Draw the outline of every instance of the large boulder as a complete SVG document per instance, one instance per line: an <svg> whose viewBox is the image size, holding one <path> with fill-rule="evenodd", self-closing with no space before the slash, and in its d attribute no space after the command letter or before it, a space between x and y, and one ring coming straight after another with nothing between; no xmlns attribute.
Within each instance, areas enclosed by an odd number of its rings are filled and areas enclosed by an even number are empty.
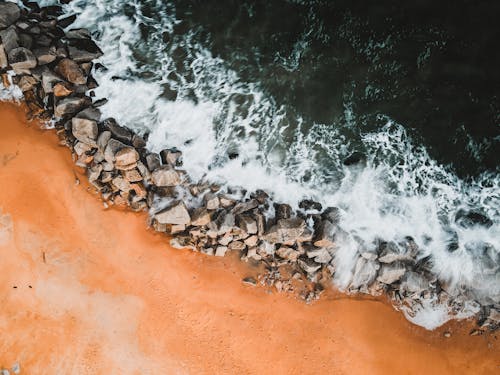
<svg viewBox="0 0 500 375"><path fill-rule="evenodd" d="M125 171L129 170L133 170L137 166L137 162L139 159L139 154L133 147L127 146L116 152L114 156L115 160L115 167L116 169Z"/></svg>
<svg viewBox="0 0 500 375"><path fill-rule="evenodd" d="M8 52L8 60L10 65L16 74L24 73L28 73L30 69L37 67L37 61L35 56L30 50L23 47L18 47Z"/></svg>
<svg viewBox="0 0 500 375"><path fill-rule="evenodd" d="M19 19L20 15L20 8L15 4L11 2L4 2L0 4L0 28L7 28Z"/></svg>
<svg viewBox="0 0 500 375"><path fill-rule="evenodd" d="M264 239L270 243L293 244L303 233L306 227L306 224L304 220L300 218L291 218L289 219L280 219L276 225L275 225L265 234Z"/></svg>
<svg viewBox="0 0 500 375"><path fill-rule="evenodd" d="M19 47L19 37L17 33L16 28L12 26L8 28L0 31L0 38L6 52L8 53L12 50Z"/></svg>
<svg viewBox="0 0 500 375"><path fill-rule="evenodd" d="M161 224L174 224L178 225L180 224L189 225L191 221L189 213L185 205L182 201L177 201L168 207L154 214L154 218Z"/></svg>
<svg viewBox="0 0 500 375"><path fill-rule="evenodd" d="M70 57L74 60L79 63L90 62L102 56L103 54L99 48L92 40L88 39L76 39L72 41L71 40L71 44L68 48Z"/></svg>
<svg viewBox="0 0 500 375"><path fill-rule="evenodd" d="M114 138L124 143L131 144L133 136L133 132L129 129L118 124L114 118L106 118L103 123L104 127L112 133ZM154 169L149 169L152 170Z"/></svg>
<svg viewBox="0 0 500 375"><path fill-rule="evenodd" d="M72 118L72 132L76 139L86 144L91 145L96 145L96 141L98 134L98 127L96 122L91 120L76 118Z"/></svg>
<svg viewBox="0 0 500 375"><path fill-rule="evenodd" d="M173 167L167 166L162 166L152 171L152 180L155 185L159 187L171 187L179 185L181 183L181 179L177 171L172 168Z"/></svg>
<svg viewBox="0 0 500 375"><path fill-rule="evenodd" d="M55 106L54 115L57 117L62 117L69 114L73 114L78 112L91 104L90 98L86 97L67 97L57 102L57 105Z"/></svg>
<svg viewBox="0 0 500 375"><path fill-rule="evenodd" d="M394 265L385 265L381 267L377 280L382 283L387 284L391 284L399 281L406 271L406 267L399 265Z"/></svg>
<svg viewBox="0 0 500 375"><path fill-rule="evenodd" d="M63 77L69 82L79 85L83 85L87 82L87 78L84 73L76 62L70 59L65 58L60 61L56 66L55 71Z"/></svg>

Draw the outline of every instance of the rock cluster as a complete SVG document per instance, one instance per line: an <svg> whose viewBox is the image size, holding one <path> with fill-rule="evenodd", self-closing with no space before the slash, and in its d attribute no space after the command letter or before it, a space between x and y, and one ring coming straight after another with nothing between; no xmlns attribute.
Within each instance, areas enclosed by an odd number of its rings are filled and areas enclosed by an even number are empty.
<svg viewBox="0 0 500 375"><path fill-rule="evenodd" d="M303 200L296 212L289 205L276 203L263 191L249 192L220 187L205 181L192 181L182 168L182 153L176 149L164 150L158 154L148 151L145 138L120 125L113 118L102 118L99 106L103 101L93 102L92 97L97 84L91 74L95 59L103 54L85 29L67 29L74 20L74 16L64 17L59 6L39 7L34 3L26 3L27 9L21 9L13 3L0 3L0 71L6 83L6 72L11 70L15 73L14 82L22 90L31 117L53 120L61 143L72 150L76 164L86 170L89 181L101 195L106 205L110 204L127 206L136 211L148 211L154 230L172 235L171 245L180 248L190 248L208 255L223 256L230 252L238 253L243 261L264 262L269 273L260 281L281 291L292 290L293 280L308 279L310 287L303 296L308 301L317 297L322 290L321 283L331 279L336 271L338 245L348 236L339 225L340 210L334 207L322 208L318 202ZM403 243L380 242L367 248L360 242L352 255L355 260L347 290L375 295L387 293L398 306L408 306L410 312L424 300L438 300L458 309L461 302L450 298L425 259L420 259L418 246L409 238ZM497 329L500 323L500 305L481 305L481 324L483 328ZM289 278L285 278L280 270L288 268Z"/></svg>

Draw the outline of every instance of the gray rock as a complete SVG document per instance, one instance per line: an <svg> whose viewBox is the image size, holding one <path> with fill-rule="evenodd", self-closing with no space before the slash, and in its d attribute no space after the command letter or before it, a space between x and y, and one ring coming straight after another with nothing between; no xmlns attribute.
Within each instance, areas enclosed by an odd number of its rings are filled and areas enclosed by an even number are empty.
<svg viewBox="0 0 500 375"><path fill-rule="evenodd" d="M233 206L236 204L236 200L231 197L227 195L221 194L219 197L220 205L225 208L228 208Z"/></svg>
<svg viewBox="0 0 500 375"><path fill-rule="evenodd" d="M54 91L54 87L57 83L62 82L62 78L52 72L48 69L44 68L44 69L41 76L42 83L42 87L45 93L51 93Z"/></svg>
<svg viewBox="0 0 500 375"><path fill-rule="evenodd" d="M56 47L53 46L49 47L42 47L34 49L33 52L38 61L38 65L45 65L50 63L54 61L57 57L57 52Z"/></svg>
<svg viewBox="0 0 500 375"><path fill-rule="evenodd" d="M351 288L358 289L364 286L368 287L375 281L377 274L378 270L380 267L377 262L360 257L357 262L354 271L353 278L351 282Z"/></svg>
<svg viewBox="0 0 500 375"><path fill-rule="evenodd" d="M34 86L38 84L38 82L34 77L29 75L24 75L26 76L22 76L18 83L18 85L22 92L28 91L32 89L33 89Z"/></svg>
<svg viewBox="0 0 500 375"><path fill-rule="evenodd" d="M220 203L219 198L214 194L210 192L204 195L203 199L205 206L208 210L214 210L218 208Z"/></svg>
<svg viewBox="0 0 500 375"><path fill-rule="evenodd" d="M233 241L228 245L228 249L234 251L241 251L245 249L246 247L246 245L241 241Z"/></svg>
<svg viewBox="0 0 500 375"><path fill-rule="evenodd" d="M113 138L110 138L105 148L104 153L105 160L112 165L114 165L115 160L115 156L118 151L128 146L119 141Z"/></svg>
<svg viewBox="0 0 500 375"><path fill-rule="evenodd" d="M94 44L96 43L89 41L91 42L87 43L92 45L91 49L94 50L88 50L74 46L70 45L68 48L69 54L72 59L79 63L90 62L102 56L103 54L101 50Z"/></svg>
<svg viewBox="0 0 500 375"><path fill-rule="evenodd" d="M182 152L178 150L174 149L169 149L165 150L162 150L160 153L161 160L163 164L167 164L173 167L179 166L182 164L181 160L182 156Z"/></svg>
<svg viewBox="0 0 500 375"><path fill-rule="evenodd" d="M412 271L408 271L405 275L401 281L400 290L406 291L411 293L415 293L419 294L426 290L430 288L429 281L424 276L418 273Z"/></svg>
<svg viewBox="0 0 500 375"><path fill-rule="evenodd" d="M315 246L320 247L330 247L334 246L335 242L334 243L335 237L338 227L328 220L324 220L317 224L315 229L315 233L313 237L313 242Z"/></svg>
<svg viewBox="0 0 500 375"><path fill-rule="evenodd" d="M286 204L276 204L274 205L275 209L275 216L277 220L286 219L290 219L292 214L292 209L290 205Z"/></svg>
<svg viewBox="0 0 500 375"><path fill-rule="evenodd" d="M89 107L85 109L76 114L75 117L80 118L96 121L96 122L100 121L101 115L101 111L97 108L93 107Z"/></svg>
<svg viewBox="0 0 500 375"><path fill-rule="evenodd" d="M340 209L336 207L328 207L322 212L321 216L323 220L327 220L334 224L338 224L340 220Z"/></svg>
<svg viewBox="0 0 500 375"><path fill-rule="evenodd" d="M271 243L291 244L295 242L303 233L306 227L306 224L304 220L300 218L293 218L289 219L280 219L276 225L272 227L264 237L265 240Z"/></svg>
<svg viewBox="0 0 500 375"><path fill-rule="evenodd" d="M150 171L153 171L161 166L160 158L158 154L154 153L150 153L146 155L146 162L147 166Z"/></svg>
<svg viewBox="0 0 500 375"><path fill-rule="evenodd" d="M226 246L219 246L216 248L215 255L221 257L225 256L226 252L228 251L228 247Z"/></svg>
<svg viewBox="0 0 500 375"><path fill-rule="evenodd" d="M120 190L125 192L129 192L131 190L131 186L129 182L127 180L120 176L113 178L112 181L111 181L114 186Z"/></svg>
<svg viewBox="0 0 500 375"><path fill-rule="evenodd" d="M242 229L244 231L249 234L256 234L258 231L257 225L257 221L252 217L249 215L239 215L235 218L237 219L238 227Z"/></svg>
<svg viewBox="0 0 500 375"><path fill-rule="evenodd" d="M378 281L385 284L391 284L400 280L403 275L404 275L406 271L405 267L396 265L385 265L381 267L379 274L377 278Z"/></svg>
<svg viewBox="0 0 500 375"><path fill-rule="evenodd" d="M5 50L7 54L14 49L19 47L19 38L15 27L13 26L12 26L8 28L0 31L0 37Z"/></svg>
<svg viewBox="0 0 500 375"><path fill-rule="evenodd" d="M154 218L161 224L182 224L189 225L191 221L189 213L183 201L177 201L168 207L155 214L154 213Z"/></svg>
<svg viewBox="0 0 500 375"><path fill-rule="evenodd" d="M66 33L66 38L71 39L91 40L91 35L89 30L85 28L75 28L68 30Z"/></svg>
<svg viewBox="0 0 500 375"><path fill-rule="evenodd" d="M97 145L100 150L103 151L104 151L108 143L111 138L111 132L107 131L103 131L103 132L99 134L97 141Z"/></svg>
<svg viewBox="0 0 500 375"><path fill-rule="evenodd" d="M195 226L204 226L211 222L211 214L207 209L203 207L198 207L200 208L195 209L192 215L192 222L191 224Z"/></svg>
<svg viewBox="0 0 500 375"><path fill-rule="evenodd" d="M316 263L311 259L307 258L305 259L298 259L298 263L301 269L303 269L306 273L311 274L312 274L317 271L321 268L321 265Z"/></svg>
<svg viewBox="0 0 500 375"><path fill-rule="evenodd" d="M152 180L155 185L159 187L171 187L179 185L181 183L181 179L177 171L172 168L173 167L167 166L162 166L152 171Z"/></svg>
<svg viewBox="0 0 500 375"><path fill-rule="evenodd" d="M29 70L37 66L37 62L36 58L33 53L29 50L23 47L18 47L8 52L8 60L10 65L16 74L25 73L29 73Z"/></svg>
<svg viewBox="0 0 500 375"><path fill-rule="evenodd" d="M246 245L249 247L254 247L258 244L259 240L259 237L256 235L252 235L244 240L245 245Z"/></svg>
<svg viewBox="0 0 500 375"><path fill-rule="evenodd" d="M69 114L73 114L78 112L91 104L90 98L86 97L68 97L70 98L65 98L59 101L55 107L54 113L55 117L59 118Z"/></svg>
<svg viewBox="0 0 500 375"><path fill-rule="evenodd" d="M318 263L325 264L330 262L332 258L327 248L309 248L306 250L306 254L308 258L314 258L314 260Z"/></svg>
<svg viewBox="0 0 500 375"><path fill-rule="evenodd" d="M96 146L96 141L98 134L98 127L96 122L89 120L85 119L73 118L72 121L72 132L75 138L82 142L86 144Z"/></svg>
<svg viewBox="0 0 500 375"><path fill-rule="evenodd" d="M0 69L5 69L8 65L9 64L8 62L7 55L4 48L3 44L0 43Z"/></svg>
<svg viewBox="0 0 500 375"><path fill-rule="evenodd" d="M6 28L15 23L19 19L20 15L20 8L15 4L11 2L4 2L0 4L0 28Z"/></svg>
<svg viewBox="0 0 500 375"><path fill-rule="evenodd" d="M235 215L241 214L258 207L259 203L256 199L252 199L247 202L241 202L235 205L232 211Z"/></svg>
<svg viewBox="0 0 500 375"><path fill-rule="evenodd" d="M228 213L224 211L221 211L214 222L211 222L214 224L218 234L221 235L231 231L234 228L235 224L235 217L232 213Z"/></svg>
<svg viewBox="0 0 500 375"><path fill-rule="evenodd" d="M129 144L132 142L133 135L134 135L132 131L129 129L118 124L115 119L111 118L107 118L109 119L105 119L103 123L104 127L112 133L114 138L124 143Z"/></svg>

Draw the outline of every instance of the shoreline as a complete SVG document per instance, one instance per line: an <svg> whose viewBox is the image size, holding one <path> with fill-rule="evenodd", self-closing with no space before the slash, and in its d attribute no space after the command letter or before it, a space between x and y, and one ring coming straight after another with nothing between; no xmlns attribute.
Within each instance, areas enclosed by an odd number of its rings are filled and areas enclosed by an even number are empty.
<svg viewBox="0 0 500 375"><path fill-rule="evenodd" d="M172 371L183 373L263 373L272 369L274 373L315 373L322 372L351 373L494 373L500 366L497 356L500 346L495 332L472 337L468 333L475 326L472 321L450 322L435 331L428 331L412 324L390 306L380 300L367 300L326 291L320 300L308 305L286 293L269 293L265 287L253 288L240 282L244 277L255 276L255 269L233 257L216 258L174 249L165 242L163 235L144 228L145 215L119 209L105 209L84 178L81 169L75 167L66 148L58 146L55 132L40 130L37 122L26 123L24 109L11 103L0 103L0 123L2 127L0 176L6 183L1 195L0 288L4 297L0 309L0 367L10 368L18 362L22 373L120 373ZM75 175L82 181L75 184Z"/></svg>
<svg viewBox="0 0 500 375"><path fill-rule="evenodd" d="M159 155L146 150L146 140L116 123L114 119L102 119L98 102L93 103L91 90L98 85L92 77L93 61L102 54L86 29L80 29L63 32L62 28L71 25L71 17L57 19L58 10L53 7L46 11L35 7L27 12L23 11L16 15L14 9L9 10L9 49L2 68L11 67L16 74L15 83L22 89L30 117L37 117L43 120L56 119L55 126L60 143L70 147L76 165L84 168L93 189L99 192L107 205L128 206L134 211L149 211L151 225L156 231L174 235L170 242L175 248L190 248L208 255L224 256L228 253L238 254L246 261L262 263L266 268L265 282L281 291L294 291L294 279L310 284L310 291L300 295L308 302L317 299L336 272L337 242L348 235L341 229L339 209L334 207L323 208L316 202L305 200L300 210L295 213L289 205L275 203L263 190L246 194L236 191L223 191L218 186L204 182L192 182L182 169L182 153L174 149L164 150ZM411 237L403 244L404 252L399 251L396 244L381 240L376 250L359 247L351 281L346 291L363 293L376 296L385 294L396 307L406 309L406 315L418 313L422 305L431 310L437 306L445 306L444 318L453 311L458 316L476 315L482 329L495 331L499 324L498 305L489 301L476 302L469 291L459 294L433 274L431 262L418 258L419 248ZM41 18L47 20L43 27L54 46L31 50L17 45L16 34L29 29L30 23L39 24ZM288 276L283 276L283 268L288 268ZM443 322L438 320L431 328ZM29 18L36 14L35 21Z"/></svg>

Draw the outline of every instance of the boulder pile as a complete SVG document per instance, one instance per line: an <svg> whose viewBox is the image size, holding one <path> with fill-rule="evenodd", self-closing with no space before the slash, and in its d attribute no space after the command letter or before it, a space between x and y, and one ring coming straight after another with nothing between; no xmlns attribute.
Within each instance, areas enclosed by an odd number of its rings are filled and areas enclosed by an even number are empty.
<svg viewBox="0 0 500 375"><path fill-rule="evenodd" d="M99 108L105 101L93 101L93 91L98 85L92 76L94 61L103 54L86 29L70 29L75 16L65 16L60 6L39 7L36 3L26 2L23 10L14 3L0 2L0 74L5 85L13 74L13 83L22 90L30 117L53 122L61 144L71 148L76 164L85 169L90 182L101 195L106 205L128 206L133 211L148 211L151 226L156 231L168 234L174 247L191 249L208 255L221 256L235 252L245 261L263 263L269 272L260 281L281 291L290 291L293 280L304 279L310 287L303 296L307 301L317 298L323 287L336 273L338 248L350 235L340 227L341 211L334 207L323 208L318 202L303 200L296 211L286 204L275 203L265 191L248 192L241 189L224 188L206 181L192 181L182 167L182 152L176 149L168 149L156 154L146 149L147 139L120 125L112 118L103 118ZM350 292L359 292L373 295L388 294L397 306L405 306L410 313L425 301L438 301L459 312L465 300L451 296L435 274L426 258L422 258L417 245L410 237L398 244L381 240L374 246L366 247L360 240L351 255L354 261L346 289ZM500 304L477 304L482 328L497 329L500 323ZM286 278L282 269L287 269L290 277Z"/></svg>

